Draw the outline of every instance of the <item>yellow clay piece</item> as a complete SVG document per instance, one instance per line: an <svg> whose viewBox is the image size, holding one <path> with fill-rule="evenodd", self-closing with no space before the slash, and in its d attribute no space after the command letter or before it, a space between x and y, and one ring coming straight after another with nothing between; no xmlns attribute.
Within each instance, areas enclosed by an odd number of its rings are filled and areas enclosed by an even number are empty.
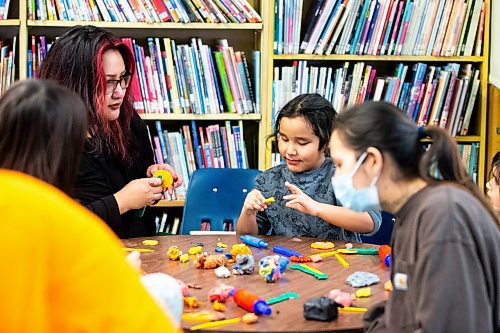
<svg viewBox="0 0 500 333"><path fill-rule="evenodd" d="M179 258L182 253L178 247L176 246L172 246L168 249L167 254L171 261L172 260L174 261L179 259Z"/></svg>
<svg viewBox="0 0 500 333"><path fill-rule="evenodd" d="M335 245L331 242L315 242L311 244L311 248L317 249L321 249L326 250L334 248Z"/></svg>
<svg viewBox="0 0 500 333"><path fill-rule="evenodd" d="M143 245L148 246L154 246L158 245L158 241L156 240L143 240L142 243Z"/></svg>
<svg viewBox="0 0 500 333"><path fill-rule="evenodd" d="M179 257L181 263L185 263L189 261L189 254L185 253L181 255L180 258Z"/></svg>
<svg viewBox="0 0 500 333"><path fill-rule="evenodd" d="M194 255L201 253L203 248L202 246L193 246L195 247L191 247L188 251L189 254Z"/></svg>
<svg viewBox="0 0 500 333"><path fill-rule="evenodd" d="M221 303L216 300L215 300L213 304L213 307L215 311L224 312L225 310L225 306Z"/></svg>
<svg viewBox="0 0 500 333"><path fill-rule="evenodd" d="M153 177L162 179L162 188L166 189L166 188L170 187L173 183L173 178L171 174L166 170L157 170L153 175Z"/></svg>
<svg viewBox="0 0 500 333"><path fill-rule="evenodd" d="M220 242L218 242L217 245L217 247L222 248L227 248L227 244Z"/></svg>
<svg viewBox="0 0 500 333"><path fill-rule="evenodd" d="M357 298L366 297L370 297L371 295L371 289L370 287L366 287L366 288L357 289L355 294Z"/></svg>
<svg viewBox="0 0 500 333"><path fill-rule="evenodd" d="M275 198L274 197L270 197L266 199L265 198L265 203L266 205L270 205L271 203L275 202Z"/></svg>

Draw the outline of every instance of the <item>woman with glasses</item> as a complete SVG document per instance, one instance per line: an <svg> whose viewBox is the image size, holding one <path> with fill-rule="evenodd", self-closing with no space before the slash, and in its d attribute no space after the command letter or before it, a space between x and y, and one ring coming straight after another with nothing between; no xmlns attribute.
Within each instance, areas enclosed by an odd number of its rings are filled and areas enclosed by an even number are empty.
<svg viewBox="0 0 500 333"><path fill-rule="evenodd" d="M162 198L163 193L160 179L151 178L152 174L159 169L169 170L174 179L174 184L167 190L171 193L173 188L181 185L182 181L169 165L155 163L146 125L133 109L131 91L127 89L135 70L133 54L129 48L116 36L102 29L92 26L75 26L55 41L39 69L38 78L51 79L75 91L83 98L88 112L89 124L86 143L73 194L74 198L104 220L120 238L126 238L153 235L155 231L154 215L147 211L142 215L142 208Z"/></svg>

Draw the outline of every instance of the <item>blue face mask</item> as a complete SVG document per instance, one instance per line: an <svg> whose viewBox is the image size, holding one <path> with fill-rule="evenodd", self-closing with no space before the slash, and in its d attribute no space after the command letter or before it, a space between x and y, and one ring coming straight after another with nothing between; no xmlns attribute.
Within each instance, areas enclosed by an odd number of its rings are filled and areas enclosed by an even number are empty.
<svg viewBox="0 0 500 333"><path fill-rule="evenodd" d="M375 185L380 175L376 176L370 185L370 186L359 190L355 189L353 183L353 177L356 173L367 156L367 152L364 152L357 161L353 171L350 173L332 177L332 183L336 198L338 199L342 206L358 212L363 212L375 210L381 210L378 192Z"/></svg>

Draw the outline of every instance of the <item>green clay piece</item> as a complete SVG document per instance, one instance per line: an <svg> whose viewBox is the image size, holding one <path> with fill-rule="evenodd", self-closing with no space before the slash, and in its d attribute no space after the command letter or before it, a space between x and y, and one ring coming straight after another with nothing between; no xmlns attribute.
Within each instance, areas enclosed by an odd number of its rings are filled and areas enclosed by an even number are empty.
<svg viewBox="0 0 500 333"><path fill-rule="evenodd" d="M309 269L299 264L292 264L288 267L291 269L295 270L299 270L307 274L309 274L320 280L328 279L329 276L326 274L320 274Z"/></svg>
<svg viewBox="0 0 500 333"><path fill-rule="evenodd" d="M276 297L267 300L267 304L270 305L285 301L291 299L295 299L299 298L299 295L293 292L286 292L288 293L284 293Z"/></svg>
<svg viewBox="0 0 500 333"><path fill-rule="evenodd" d="M378 248L351 248L350 250L356 251L357 254L364 255L378 255Z"/></svg>

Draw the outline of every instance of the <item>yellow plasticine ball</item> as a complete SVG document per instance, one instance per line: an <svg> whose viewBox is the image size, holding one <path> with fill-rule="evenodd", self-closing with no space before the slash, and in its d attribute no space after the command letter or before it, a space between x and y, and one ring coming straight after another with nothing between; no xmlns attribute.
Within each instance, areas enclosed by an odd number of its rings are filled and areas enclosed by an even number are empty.
<svg viewBox="0 0 500 333"><path fill-rule="evenodd" d="M315 242L311 244L311 248L318 249L323 249L325 250L334 248L335 245L331 242Z"/></svg>
<svg viewBox="0 0 500 333"><path fill-rule="evenodd" d="M252 253L250 249L247 245L243 244L237 244L233 245L231 250L230 253L232 256L234 261L235 260L237 255L240 254L247 254L252 255Z"/></svg>
<svg viewBox="0 0 500 333"><path fill-rule="evenodd" d="M181 255L180 258L179 257L181 263L185 263L189 261L189 254L185 253Z"/></svg>
<svg viewBox="0 0 500 333"><path fill-rule="evenodd" d="M170 172L169 172L165 170L156 170L158 171L154 172L153 177L157 178L162 179L163 183L162 182L162 187L165 189L172 185L173 183L173 178Z"/></svg>
<svg viewBox="0 0 500 333"><path fill-rule="evenodd" d="M366 287L366 288L357 289L355 294L357 298L366 297L370 297L371 295L371 289L370 287Z"/></svg>
<svg viewBox="0 0 500 333"><path fill-rule="evenodd" d="M194 255L201 253L203 248L202 246L193 246L195 247L191 247L188 251L189 254Z"/></svg>
<svg viewBox="0 0 500 333"><path fill-rule="evenodd" d="M143 240L142 243L143 245L148 246L154 246L158 244L158 241L156 240Z"/></svg>
<svg viewBox="0 0 500 333"><path fill-rule="evenodd" d="M172 246L168 249L167 253L167 256L171 259L169 260L174 260L174 261L179 259L179 257L182 253L178 247L176 246Z"/></svg>
<svg viewBox="0 0 500 333"><path fill-rule="evenodd" d="M266 199L265 198L265 203L266 205L270 205L271 203L275 202L275 198L274 197L270 197Z"/></svg>

